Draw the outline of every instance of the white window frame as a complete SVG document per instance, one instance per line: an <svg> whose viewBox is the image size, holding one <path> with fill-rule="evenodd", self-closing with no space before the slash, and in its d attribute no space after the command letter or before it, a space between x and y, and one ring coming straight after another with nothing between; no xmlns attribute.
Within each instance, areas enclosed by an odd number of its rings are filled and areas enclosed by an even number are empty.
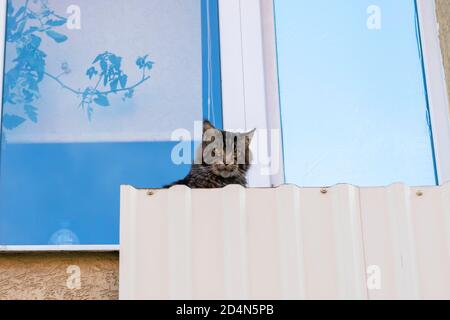
<svg viewBox="0 0 450 320"><path fill-rule="evenodd" d="M223 123L226 130L251 130L255 128L259 130L277 130L281 133L280 111L279 104L275 29L272 0L219 0L220 41L221 53ZM273 168L272 175L261 175L261 166L256 163L252 167L249 174L249 185L253 187L267 187L276 186L284 183L284 174L281 134L275 144L281 147L266 156L274 159L274 163L279 164L278 168ZM266 150L270 152L271 142L268 135L264 142L261 136L257 134L258 142L257 158Z"/></svg>
<svg viewBox="0 0 450 320"><path fill-rule="evenodd" d="M279 97L274 13L273 0L219 0L220 27L221 37L222 86L224 124L225 129L235 129L242 128L249 130L254 128L267 130L280 129L281 125ZM439 39L435 0L418 0L418 8L427 86L429 97L431 123L433 130L433 137L438 178L441 185L450 181L450 127L449 110L442 54ZM258 165L251 172L249 182L251 186L277 186L284 183L283 162L283 153L281 149L269 157L276 158L281 165L278 173L270 176L261 175ZM267 140L258 142L270 146L271 141ZM281 136L278 144L282 146Z"/></svg>
<svg viewBox="0 0 450 320"><path fill-rule="evenodd" d="M281 133L281 124L278 79L275 26L273 7L273 0L219 0L222 83L223 119L225 130L250 130L254 128L268 130L277 130ZM418 0L420 22L430 107L438 175L441 184L450 180L450 128L448 99L438 29L434 0ZM252 187L268 187L277 186L284 183L283 152L281 148L268 155L280 165L273 175L261 175L258 165L252 169L249 181ZM119 245L111 245L43 246L0 246L0 251L119 251ZM6 5L7 0L0 0L0 45L5 46ZM4 50L0 50L0 74L3 75ZM266 146L269 151L273 141L260 139L259 143ZM0 96L3 88L3 77L0 75ZM280 135L274 143L282 146L282 139ZM0 102L0 114L2 106Z"/></svg>
<svg viewBox="0 0 450 320"><path fill-rule="evenodd" d="M436 12L435 0L418 0L418 6L420 30L422 41L422 47L425 66L425 76L427 80L427 86L429 97L430 113L431 123L433 130L433 136L438 177L440 185L450 182L450 120L447 87L443 59L439 37L439 27Z"/></svg>

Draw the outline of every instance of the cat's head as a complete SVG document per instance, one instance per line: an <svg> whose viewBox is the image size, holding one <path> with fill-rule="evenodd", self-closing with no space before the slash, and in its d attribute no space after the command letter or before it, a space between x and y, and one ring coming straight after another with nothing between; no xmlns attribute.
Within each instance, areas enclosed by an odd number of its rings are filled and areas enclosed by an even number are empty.
<svg viewBox="0 0 450 320"><path fill-rule="evenodd" d="M210 122L205 120L203 124L202 159L202 165L210 167L212 173L223 178L228 178L244 174L247 172L250 166L251 156L250 145L255 132L255 130L245 133L238 133L221 130L214 127Z"/></svg>

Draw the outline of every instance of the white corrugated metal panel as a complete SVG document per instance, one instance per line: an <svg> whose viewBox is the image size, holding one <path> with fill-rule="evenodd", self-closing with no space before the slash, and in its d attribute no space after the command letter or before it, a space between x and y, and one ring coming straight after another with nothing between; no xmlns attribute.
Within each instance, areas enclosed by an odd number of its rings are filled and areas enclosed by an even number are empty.
<svg viewBox="0 0 450 320"><path fill-rule="evenodd" d="M401 299L450 299L450 185L426 188L409 188L399 183L385 188L359 188L348 185L339 185L328 189L304 188L288 185L273 189L245 189L237 185L215 190L192 190L183 186L177 186L167 190L138 190L128 186L122 186L121 198L120 298L125 299Z"/></svg>

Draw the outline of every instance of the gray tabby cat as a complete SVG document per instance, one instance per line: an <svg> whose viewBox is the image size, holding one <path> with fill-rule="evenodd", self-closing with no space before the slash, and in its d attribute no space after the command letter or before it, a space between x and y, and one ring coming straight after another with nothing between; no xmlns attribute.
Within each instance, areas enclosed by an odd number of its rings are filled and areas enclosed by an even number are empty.
<svg viewBox="0 0 450 320"><path fill-rule="evenodd" d="M203 136L202 147L198 150L202 154L197 154L197 158L190 171L185 178L165 187L166 188L176 185L184 185L193 188L221 188L233 184L241 185L245 187L247 183L246 175L250 167L251 157L250 146L255 130L247 133L233 133L217 129L208 121L203 121Z"/></svg>

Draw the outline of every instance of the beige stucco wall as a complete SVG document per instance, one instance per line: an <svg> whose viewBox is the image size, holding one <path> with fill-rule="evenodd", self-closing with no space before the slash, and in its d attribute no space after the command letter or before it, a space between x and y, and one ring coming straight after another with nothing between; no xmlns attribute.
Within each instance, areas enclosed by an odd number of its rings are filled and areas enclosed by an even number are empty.
<svg viewBox="0 0 450 320"><path fill-rule="evenodd" d="M450 104L450 0L436 0L438 21L439 25L441 45L444 63L444 65L446 72L447 85L449 96L449 106Z"/></svg>
<svg viewBox="0 0 450 320"><path fill-rule="evenodd" d="M0 253L0 300L11 299L98 299L106 300L118 299L119 267L119 253L85 253L69 252L67 253ZM81 273L81 289L68 289L67 282L70 275L67 271L68 266L78 266Z"/></svg>

